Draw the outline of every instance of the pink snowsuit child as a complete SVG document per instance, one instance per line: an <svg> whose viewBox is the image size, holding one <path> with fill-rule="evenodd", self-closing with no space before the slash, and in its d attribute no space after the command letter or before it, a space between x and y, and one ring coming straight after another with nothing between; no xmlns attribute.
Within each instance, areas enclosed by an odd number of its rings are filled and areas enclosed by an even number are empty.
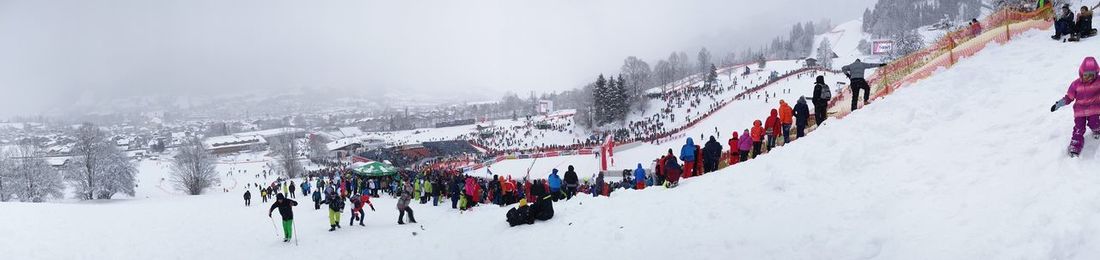
<svg viewBox="0 0 1100 260"><path fill-rule="evenodd" d="M1069 154L1076 155L1080 153L1084 140L1085 127L1092 129L1094 136L1100 136L1100 81L1097 80L1097 74L1100 70L1100 66L1094 57L1086 57L1079 68L1079 78L1074 81L1070 86L1065 97L1059 100L1051 109L1052 112L1063 106L1073 103L1075 122L1069 147Z"/></svg>

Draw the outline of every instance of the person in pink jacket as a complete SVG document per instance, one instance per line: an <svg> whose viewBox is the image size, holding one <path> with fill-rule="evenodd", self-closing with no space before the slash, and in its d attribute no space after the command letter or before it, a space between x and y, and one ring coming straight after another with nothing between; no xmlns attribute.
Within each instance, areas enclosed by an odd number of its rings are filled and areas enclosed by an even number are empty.
<svg viewBox="0 0 1100 260"><path fill-rule="evenodd" d="M1072 158L1078 156L1083 145L1085 129L1086 126L1092 130L1094 138L1100 139L1100 81L1097 80L1097 73L1100 72L1100 67L1094 57L1086 57L1079 68L1079 78L1071 83L1066 95L1051 107L1052 112L1073 102L1074 118L1075 125L1073 129L1071 140L1068 150Z"/></svg>
<svg viewBox="0 0 1100 260"><path fill-rule="evenodd" d="M739 140L738 148L740 157L740 161L745 161L749 158L749 153L753 147L753 140L751 135L749 129L745 129L742 135Z"/></svg>

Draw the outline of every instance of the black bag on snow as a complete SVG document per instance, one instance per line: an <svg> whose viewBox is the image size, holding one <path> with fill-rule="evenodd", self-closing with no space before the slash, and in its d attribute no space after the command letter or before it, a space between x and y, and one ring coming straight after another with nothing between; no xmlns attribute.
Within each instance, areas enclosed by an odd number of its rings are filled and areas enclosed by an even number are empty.
<svg viewBox="0 0 1100 260"><path fill-rule="evenodd" d="M519 225L528 224L532 223L531 219L529 215L529 207L523 206L524 207L514 208L510 209L506 214L506 218L509 225L513 227Z"/></svg>

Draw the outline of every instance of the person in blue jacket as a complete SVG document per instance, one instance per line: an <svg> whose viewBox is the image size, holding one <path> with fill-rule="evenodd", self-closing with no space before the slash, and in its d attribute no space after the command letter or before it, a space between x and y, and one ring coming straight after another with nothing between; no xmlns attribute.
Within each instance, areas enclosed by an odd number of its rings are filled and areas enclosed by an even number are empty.
<svg viewBox="0 0 1100 260"><path fill-rule="evenodd" d="M695 149L696 149L695 145L692 138L688 137L685 145L682 147L680 155L680 160L684 161L684 165L695 165L696 157ZM694 167L685 167L682 177L686 178L690 176L694 176Z"/></svg>
<svg viewBox="0 0 1100 260"><path fill-rule="evenodd" d="M642 163L639 163L634 171L634 180L636 184L635 189L640 190L644 189L646 186L646 173L641 164Z"/></svg>
<svg viewBox="0 0 1100 260"><path fill-rule="evenodd" d="M301 184L301 188L303 195L304 196L305 196L309 195L311 186L310 182L307 180L308 181L303 181Z"/></svg>
<svg viewBox="0 0 1100 260"><path fill-rule="evenodd" d="M554 168L556 169L552 169L552 173L548 176L548 183L553 201L558 201L561 197L561 188L562 180L558 174L558 169Z"/></svg>

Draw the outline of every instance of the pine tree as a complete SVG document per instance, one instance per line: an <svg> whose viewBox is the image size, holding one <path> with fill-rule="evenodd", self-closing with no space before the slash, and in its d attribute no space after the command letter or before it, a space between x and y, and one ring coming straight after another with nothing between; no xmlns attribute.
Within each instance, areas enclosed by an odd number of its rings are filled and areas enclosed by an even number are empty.
<svg viewBox="0 0 1100 260"><path fill-rule="evenodd" d="M605 119L608 112L608 84L603 74L600 74L595 83L593 91L593 111L594 121L596 126L601 126L606 123Z"/></svg>

